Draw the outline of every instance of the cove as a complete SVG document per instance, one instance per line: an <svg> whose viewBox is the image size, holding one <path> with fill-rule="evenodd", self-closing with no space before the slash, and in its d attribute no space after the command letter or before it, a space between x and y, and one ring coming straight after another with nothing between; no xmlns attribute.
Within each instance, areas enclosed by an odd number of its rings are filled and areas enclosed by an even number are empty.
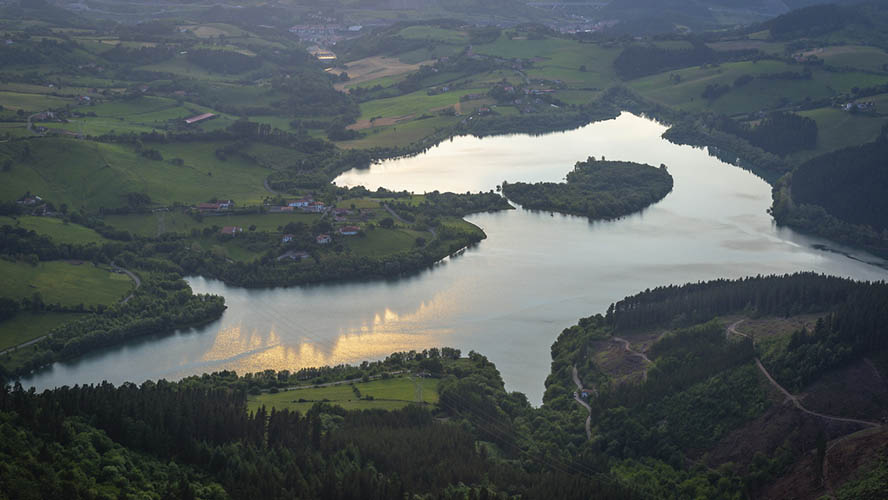
<svg viewBox="0 0 888 500"><path fill-rule="evenodd" d="M751 173L722 162L699 149L671 144L660 137L665 126L625 112L617 119L591 124L575 130L538 136L456 137L417 156L386 161L369 169L344 173L336 184L414 191L487 191L504 181L560 181L576 162L592 156L667 166L674 179L674 189L662 201L635 215L612 221L590 222L584 218L523 210L476 214L466 218L486 231L488 239L424 272L397 280L257 290L242 289L197 276L187 279L196 292L223 295L229 308L220 320L200 328L145 338L49 367L22 381L39 389L68 384L170 379L228 368L243 372L356 362L383 357L394 351L446 346L483 353L500 368L508 389L524 392L533 404L539 405L550 363L549 348L559 333L582 317L605 311L610 303L647 288L703 280L800 271L813 271L864 280L888 279L888 272L870 263L886 264L875 257L776 226L766 211L770 203L770 186Z"/></svg>

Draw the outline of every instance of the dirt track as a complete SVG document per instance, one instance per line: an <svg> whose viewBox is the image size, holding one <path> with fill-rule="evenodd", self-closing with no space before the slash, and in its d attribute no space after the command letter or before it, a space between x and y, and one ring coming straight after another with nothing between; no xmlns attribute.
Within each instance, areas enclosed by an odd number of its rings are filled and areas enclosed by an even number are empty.
<svg viewBox="0 0 888 500"><path fill-rule="evenodd" d="M809 410L802 405L799 396L792 394L778 383L771 375L764 366L757 356L755 361L759 369L774 387L778 389L786 398L791 401L796 408L807 414L829 420L844 422L855 423L871 427L881 427L880 423L850 418L827 415ZM754 338L735 329L738 325L745 321L745 319L741 319L728 326L727 332L752 339L754 345Z"/></svg>

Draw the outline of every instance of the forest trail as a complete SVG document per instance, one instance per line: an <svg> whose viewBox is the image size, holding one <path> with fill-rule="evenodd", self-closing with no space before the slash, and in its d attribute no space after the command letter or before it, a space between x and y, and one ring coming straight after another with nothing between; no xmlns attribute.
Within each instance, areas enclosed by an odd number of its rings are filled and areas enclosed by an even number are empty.
<svg viewBox="0 0 888 500"><path fill-rule="evenodd" d="M578 389L578 390L574 392L574 397L575 401L585 408L589 413L585 421L585 429L587 437L587 440L591 440L591 407L578 396L584 389L582 383L579 378L576 366L572 366L572 377L574 382ZM592 389L593 393L597 394L596 390Z"/></svg>
<svg viewBox="0 0 888 500"><path fill-rule="evenodd" d="M613 337L613 340L617 342L622 343L626 352L631 354L637 356L641 357L644 361L650 364L652 362L647 356L644 352L641 352L633 350L629 341L620 337Z"/></svg>
<svg viewBox="0 0 888 500"><path fill-rule="evenodd" d="M263 186L265 190L272 194L277 195L283 194L275 190L270 186L268 177L266 177L263 181Z"/></svg>

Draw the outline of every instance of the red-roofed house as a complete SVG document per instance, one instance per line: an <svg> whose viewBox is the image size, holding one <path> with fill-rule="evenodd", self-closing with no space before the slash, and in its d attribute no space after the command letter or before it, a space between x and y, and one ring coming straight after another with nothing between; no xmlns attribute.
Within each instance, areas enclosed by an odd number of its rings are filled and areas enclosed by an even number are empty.
<svg viewBox="0 0 888 500"><path fill-rule="evenodd" d="M332 242L332 238L327 234L321 234L316 237L316 240L317 244L328 244Z"/></svg>
<svg viewBox="0 0 888 500"><path fill-rule="evenodd" d="M340 227L339 231L341 235L350 236L359 234L360 228L356 226L345 226L341 228Z"/></svg>
<svg viewBox="0 0 888 500"><path fill-rule="evenodd" d="M240 227L236 226L226 226L222 228L220 232L224 235L235 236L244 230Z"/></svg>

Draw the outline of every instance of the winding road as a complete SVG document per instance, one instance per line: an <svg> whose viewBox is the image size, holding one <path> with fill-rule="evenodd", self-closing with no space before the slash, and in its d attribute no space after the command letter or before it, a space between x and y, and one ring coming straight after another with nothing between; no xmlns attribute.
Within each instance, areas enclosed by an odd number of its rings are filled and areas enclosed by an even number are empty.
<svg viewBox="0 0 888 500"><path fill-rule="evenodd" d="M881 427L881 424L875 422L843 417L833 416L824 414L810 410L804 407L800 401L801 397L792 394L778 383L767 370L762 363L759 357L755 357L755 362L759 369L774 387L778 389L788 400L790 400L797 409L807 414L829 420L843 422L854 423L876 428ZM727 331L729 333L749 338L753 340L753 346L756 339L750 335L737 331L736 327L746 320L741 319L728 326Z"/></svg>
<svg viewBox="0 0 888 500"><path fill-rule="evenodd" d="M112 261L111 268L116 272L121 272L125 274L134 281L135 287L131 293L120 302L121 304L125 304L133 297L134 293L141 285L141 281L139 277L135 274L128 270L115 265Z"/></svg>
<svg viewBox="0 0 888 500"><path fill-rule="evenodd" d="M585 429L587 437L587 440L591 440L591 407L584 401L580 398L579 394L585 390L578 376L578 372L576 366L572 366L572 378L578 389L573 395L576 402L585 408L589 414L585 421ZM597 395L597 391L594 388L590 391Z"/></svg>

